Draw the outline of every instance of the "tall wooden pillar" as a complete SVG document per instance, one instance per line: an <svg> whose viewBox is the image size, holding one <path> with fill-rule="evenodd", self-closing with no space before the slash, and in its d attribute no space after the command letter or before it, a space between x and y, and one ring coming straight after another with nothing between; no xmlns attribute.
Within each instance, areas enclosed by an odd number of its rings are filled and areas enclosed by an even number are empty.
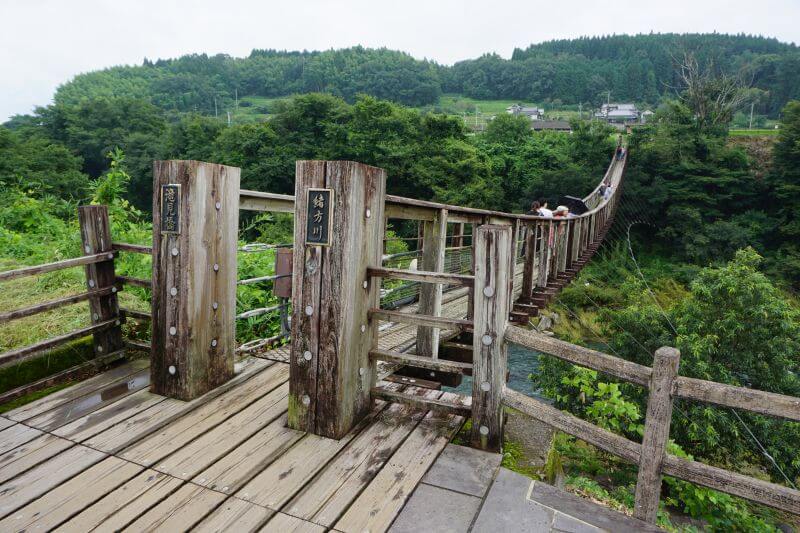
<svg viewBox="0 0 800 533"><path fill-rule="evenodd" d="M240 168L195 161L156 161L154 165L152 335L151 392L184 400L192 399L225 382L233 376L236 302L238 213Z"/></svg>
<svg viewBox="0 0 800 533"><path fill-rule="evenodd" d="M90 255L102 253L108 253L108 261L91 264L85 267L88 290L93 291L111 288L110 294L90 298L89 303L92 324L107 321L115 318L120 319L118 301L115 287L116 281L110 224L107 205L89 205L78 207L81 237L85 255ZM99 357L122 349L124 345L120 324L116 323L113 327L93 333L94 353Z"/></svg>
<svg viewBox="0 0 800 533"><path fill-rule="evenodd" d="M448 214L446 209L441 209L435 213L433 220L424 222L422 246L422 255L419 269L432 272L442 272L444 268L446 245L447 222ZM441 315L443 284L422 283L420 287L418 314L437 316ZM438 358L440 329L426 326L418 326L417 333L416 355Z"/></svg>
<svg viewBox="0 0 800 533"><path fill-rule="evenodd" d="M294 255L293 262L293 306L288 423L290 427L333 438L343 437L370 410L370 390L375 380L374 365L369 362L369 351L377 331L377 321L369 323L368 309L379 305L380 280L367 278L366 267L381 265L386 174L382 169L348 161L297 161L296 168Z"/></svg>
<svg viewBox="0 0 800 533"><path fill-rule="evenodd" d="M504 334L508 323L509 295L508 287L511 282L508 257L513 251L512 230L510 226L484 225L477 228L475 243L475 259L474 306L472 419L473 423L471 439L473 446L484 450L499 451L502 445L503 417L502 399L507 367L507 355Z"/></svg>

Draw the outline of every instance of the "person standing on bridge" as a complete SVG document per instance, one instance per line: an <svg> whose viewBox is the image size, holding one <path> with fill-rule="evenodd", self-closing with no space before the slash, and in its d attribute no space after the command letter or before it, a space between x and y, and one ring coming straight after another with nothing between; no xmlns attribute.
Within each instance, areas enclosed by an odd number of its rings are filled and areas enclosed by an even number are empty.
<svg viewBox="0 0 800 533"><path fill-rule="evenodd" d="M540 206L539 209L539 216L545 217L548 218L553 218L553 211L549 210L547 202L542 199L542 200L539 201Z"/></svg>
<svg viewBox="0 0 800 533"><path fill-rule="evenodd" d="M529 210L526 214L527 215L536 216L540 216L540 208L541 206L539 201L533 201Z"/></svg>

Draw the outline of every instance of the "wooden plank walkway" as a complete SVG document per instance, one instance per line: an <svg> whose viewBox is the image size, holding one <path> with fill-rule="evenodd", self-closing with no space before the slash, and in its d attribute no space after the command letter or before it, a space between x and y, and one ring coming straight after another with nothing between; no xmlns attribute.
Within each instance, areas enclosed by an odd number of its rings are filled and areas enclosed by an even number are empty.
<svg viewBox="0 0 800 533"><path fill-rule="evenodd" d="M232 526L238 531L386 531L428 470L463 422L462 417L423 411L399 404L376 403L369 417L339 442L286 428L288 384L288 346L238 362L235 379L195 400L186 403L150 393L148 361L135 360L0 416L0 531L44 530L57 529L62 531L179 530L219 531ZM400 351L413 349L417 327L392 323L381 332L380 347ZM467 290L457 289L445 294L442 315L462 319L467 311ZM456 399L451 394L389 382L386 387L435 399ZM416 306L411 304L402 311L413 312Z"/></svg>
<svg viewBox="0 0 800 533"><path fill-rule="evenodd" d="M142 362L133 362L0 416L0 531L44 530L77 531L153 530L244 531L380 531L388 528L426 471L463 422L461 417L421 411L404 405L377 402L369 417L339 442L285 428L288 390L288 364L250 357L239 364L235 380L189 403L168 399L147 392ZM450 396L440 391L389 384L385 386L435 399Z"/></svg>

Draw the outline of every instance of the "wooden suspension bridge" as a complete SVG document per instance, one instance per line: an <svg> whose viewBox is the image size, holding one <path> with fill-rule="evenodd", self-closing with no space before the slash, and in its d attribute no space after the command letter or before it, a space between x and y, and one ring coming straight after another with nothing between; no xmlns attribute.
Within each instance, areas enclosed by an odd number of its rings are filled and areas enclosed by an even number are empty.
<svg viewBox="0 0 800 533"><path fill-rule="evenodd" d="M114 243L105 206L79 207L83 256L64 261L0 273L0 282L77 266L85 268L87 292L0 314L1 323L82 301L89 302L91 325L73 332L0 354L0 365L13 365L73 339L92 335L96 358L88 363L3 395L5 400L86 372L86 366L118 362L109 370L0 416L0 529L5 530L91 530L440 531L562 531L587 530L632 531L653 529L664 473L799 515L800 491L667 454L672 402L677 397L800 421L800 399L679 376L679 351L666 347L656 351L651 368L555 339L522 327L584 266L601 244L620 202L626 159L615 157L597 188L583 200L588 211L573 218L554 219L473 209L387 195L385 171L354 162L298 161L295 196L240 190L238 168L191 161L167 161L154 164L153 246ZM626 517L499 468L506 405L639 466L634 518ZM643 442L633 442L506 387L506 344L515 343L647 388L649 396ZM239 213L245 210L293 213L294 239L277 274L237 281L237 233ZM289 308L288 304L236 314L236 286L255 281L271 281L291 302L291 321L277 337L237 347L234 332L236 319ZM387 222L420 221L419 269L387 265L383 244ZM154 267L151 280L117 276L113 265L119 253L151 253ZM152 313L120 309L117 296L128 284L152 289ZM124 320L151 322L150 344L123 338ZM439 383L464 375L473 377L470 396L441 391ZM405 305L386 303L398 279L414 290ZM471 449L448 444L469 417ZM151 357L119 363L132 348L149 350ZM289 345L269 348L287 336ZM604 183L612 186L610 195L601 194Z"/></svg>

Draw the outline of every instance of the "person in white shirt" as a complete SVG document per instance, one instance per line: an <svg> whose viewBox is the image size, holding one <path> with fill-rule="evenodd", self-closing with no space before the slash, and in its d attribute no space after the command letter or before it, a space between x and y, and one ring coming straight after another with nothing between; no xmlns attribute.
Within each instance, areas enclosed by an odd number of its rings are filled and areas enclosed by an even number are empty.
<svg viewBox="0 0 800 533"><path fill-rule="evenodd" d="M603 198L606 199L606 200L610 198L613 193L613 186L609 184L605 189L603 193Z"/></svg>
<svg viewBox="0 0 800 533"><path fill-rule="evenodd" d="M541 202L541 205L539 209L539 215L543 217L552 218L553 218L553 211L549 209L548 210L548 206L547 202Z"/></svg>

